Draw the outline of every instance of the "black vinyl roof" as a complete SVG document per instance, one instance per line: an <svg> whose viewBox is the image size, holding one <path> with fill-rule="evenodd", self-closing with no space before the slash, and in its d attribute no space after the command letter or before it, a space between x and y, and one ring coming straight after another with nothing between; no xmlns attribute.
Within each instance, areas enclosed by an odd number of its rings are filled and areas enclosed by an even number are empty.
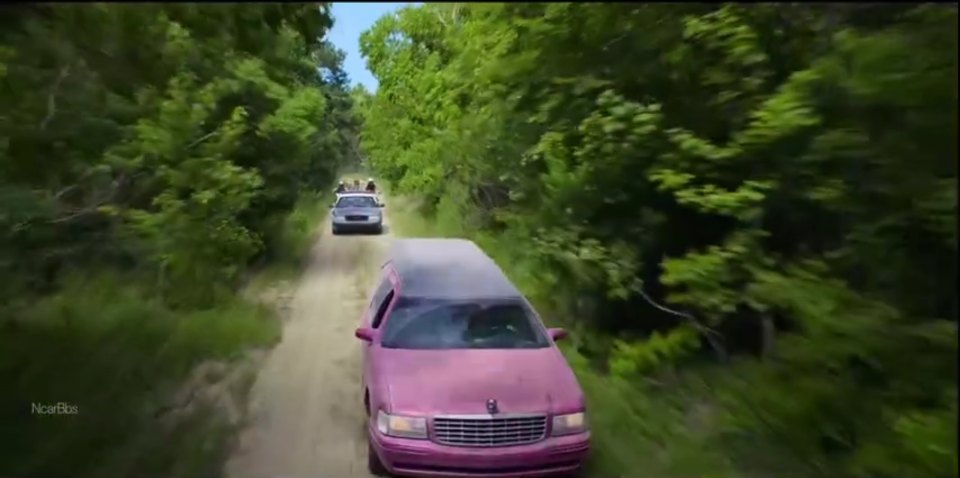
<svg viewBox="0 0 960 478"><path fill-rule="evenodd" d="M401 296L446 299L491 298L521 298L522 294L509 280L493 260L471 241L463 239L431 238L395 240L388 260L400 277L401 283L399 292Z"/></svg>

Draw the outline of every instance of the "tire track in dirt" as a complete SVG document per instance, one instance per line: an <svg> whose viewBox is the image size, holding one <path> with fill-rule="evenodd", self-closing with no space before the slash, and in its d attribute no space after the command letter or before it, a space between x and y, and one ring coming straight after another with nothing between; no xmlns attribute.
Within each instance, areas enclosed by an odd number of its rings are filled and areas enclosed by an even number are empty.
<svg viewBox="0 0 960 478"><path fill-rule="evenodd" d="M310 264L300 281L293 301L290 318L285 322L282 340L271 352L259 374L250 394L246 424L225 467L225 477L232 478L366 478L371 476L366 469L366 442L360 382L360 344L352 334L358 324L377 270L384 260L390 236L333 236L329 234L329 221L323 221L321 234L311 251Z"/></svg>

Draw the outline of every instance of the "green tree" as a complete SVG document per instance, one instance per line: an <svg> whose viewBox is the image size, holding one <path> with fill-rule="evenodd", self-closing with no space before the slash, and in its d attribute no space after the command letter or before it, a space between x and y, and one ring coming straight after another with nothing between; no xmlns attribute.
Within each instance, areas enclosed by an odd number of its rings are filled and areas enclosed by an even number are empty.
<svg viewBox="0 0 960 478"><path fill-rule="evenodd" d="M718 393L728 398L724 445L743 473L775 473L777 466L737 452L739 444L792 458L794 476L955 477L956 430L944 428L947 416L955 420L956 342L957 9L935 5L889 7L778 5L598 5L552 4L427 4L384 17L361 37L361 48L381 87L360 106L364 123L362 144L372 166L400 192L424 197L425 212L489 246L514 275L532 280L530 288L596 330L619 337L583 344L582 351L632 380L697 363L702 355L736 360L703 372L714 377L732 366L738 379L723 383Z"/></svg>
<svg viewBox="0 0 960 478"><path fill-rule="evenodd" d="M271 250L278 224L293 207L302 191L325 188L341 165L355 157L356 124L340 52L322 38L333 19L315 4L239 5L170 4L141 6L97 5L11 7L0 40L0 195L0 270L7 277L0 295L5 303L50 288L62 267L119 266L147 271L171 302L207 304L228 288L251 259Z"/></svg>
<svg viewBox="0 0 960 478"><path fill-rule="evenodd" d="M324 39L332 23L329 4L47 4L6 6L0 19L0 270L0 411L0 475L80 478L150 476L207 477L218 474L229 431L218 414L204 408L167 421L164 405L194 366L205 360L231 360L252 346L266 346L276 339L276 323L232 293L252 261L291 258L289 230L300 224L318 190L326 189L343 163L356 162L357 123L340 52ZM81 413L67 420L44 420L30 414L30 403L62 401L77 405Z"/></svg>

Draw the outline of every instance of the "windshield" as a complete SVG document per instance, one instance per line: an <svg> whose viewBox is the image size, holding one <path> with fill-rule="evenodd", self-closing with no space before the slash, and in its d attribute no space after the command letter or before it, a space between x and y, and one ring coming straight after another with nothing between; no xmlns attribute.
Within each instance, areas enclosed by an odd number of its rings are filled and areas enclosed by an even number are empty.
<svg viewBox="0 0 960 478"><path fill-rule="evenodd" d="M549 343L540 327L529 314L525 304L516 300L450 300L401 297L395 307L384 327L382 346L386 348L409 349L519 349L548 347Z"/></svg>
<svg viewBox="0 0 960 478"><path fill-rule="evenodd" d="M337 208L352 207L377 207L378 205L377 201L371 196L345 196L340 198L336 205Z"/></svg>

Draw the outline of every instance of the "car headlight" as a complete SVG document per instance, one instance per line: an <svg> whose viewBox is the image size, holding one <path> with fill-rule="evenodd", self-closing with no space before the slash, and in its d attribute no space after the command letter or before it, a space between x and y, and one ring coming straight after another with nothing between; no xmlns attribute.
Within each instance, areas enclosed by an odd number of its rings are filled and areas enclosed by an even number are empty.
<svg viewBox="0 0 960 478"><path fill-rule="evenodd" d="M391 415L379 410L377 417L377 428L382 434L390 436L406 438L427 439L427 428L426 419L422 417L412 417Z"/></svg>
<svg viewBox="0 0 960 478"><path fill-rule="evenodd" d="M577 412L577 413L558 415L554 415L552 422L552 436L573 434L583 432L587 430L587 424L585 412Z"/></svg>

